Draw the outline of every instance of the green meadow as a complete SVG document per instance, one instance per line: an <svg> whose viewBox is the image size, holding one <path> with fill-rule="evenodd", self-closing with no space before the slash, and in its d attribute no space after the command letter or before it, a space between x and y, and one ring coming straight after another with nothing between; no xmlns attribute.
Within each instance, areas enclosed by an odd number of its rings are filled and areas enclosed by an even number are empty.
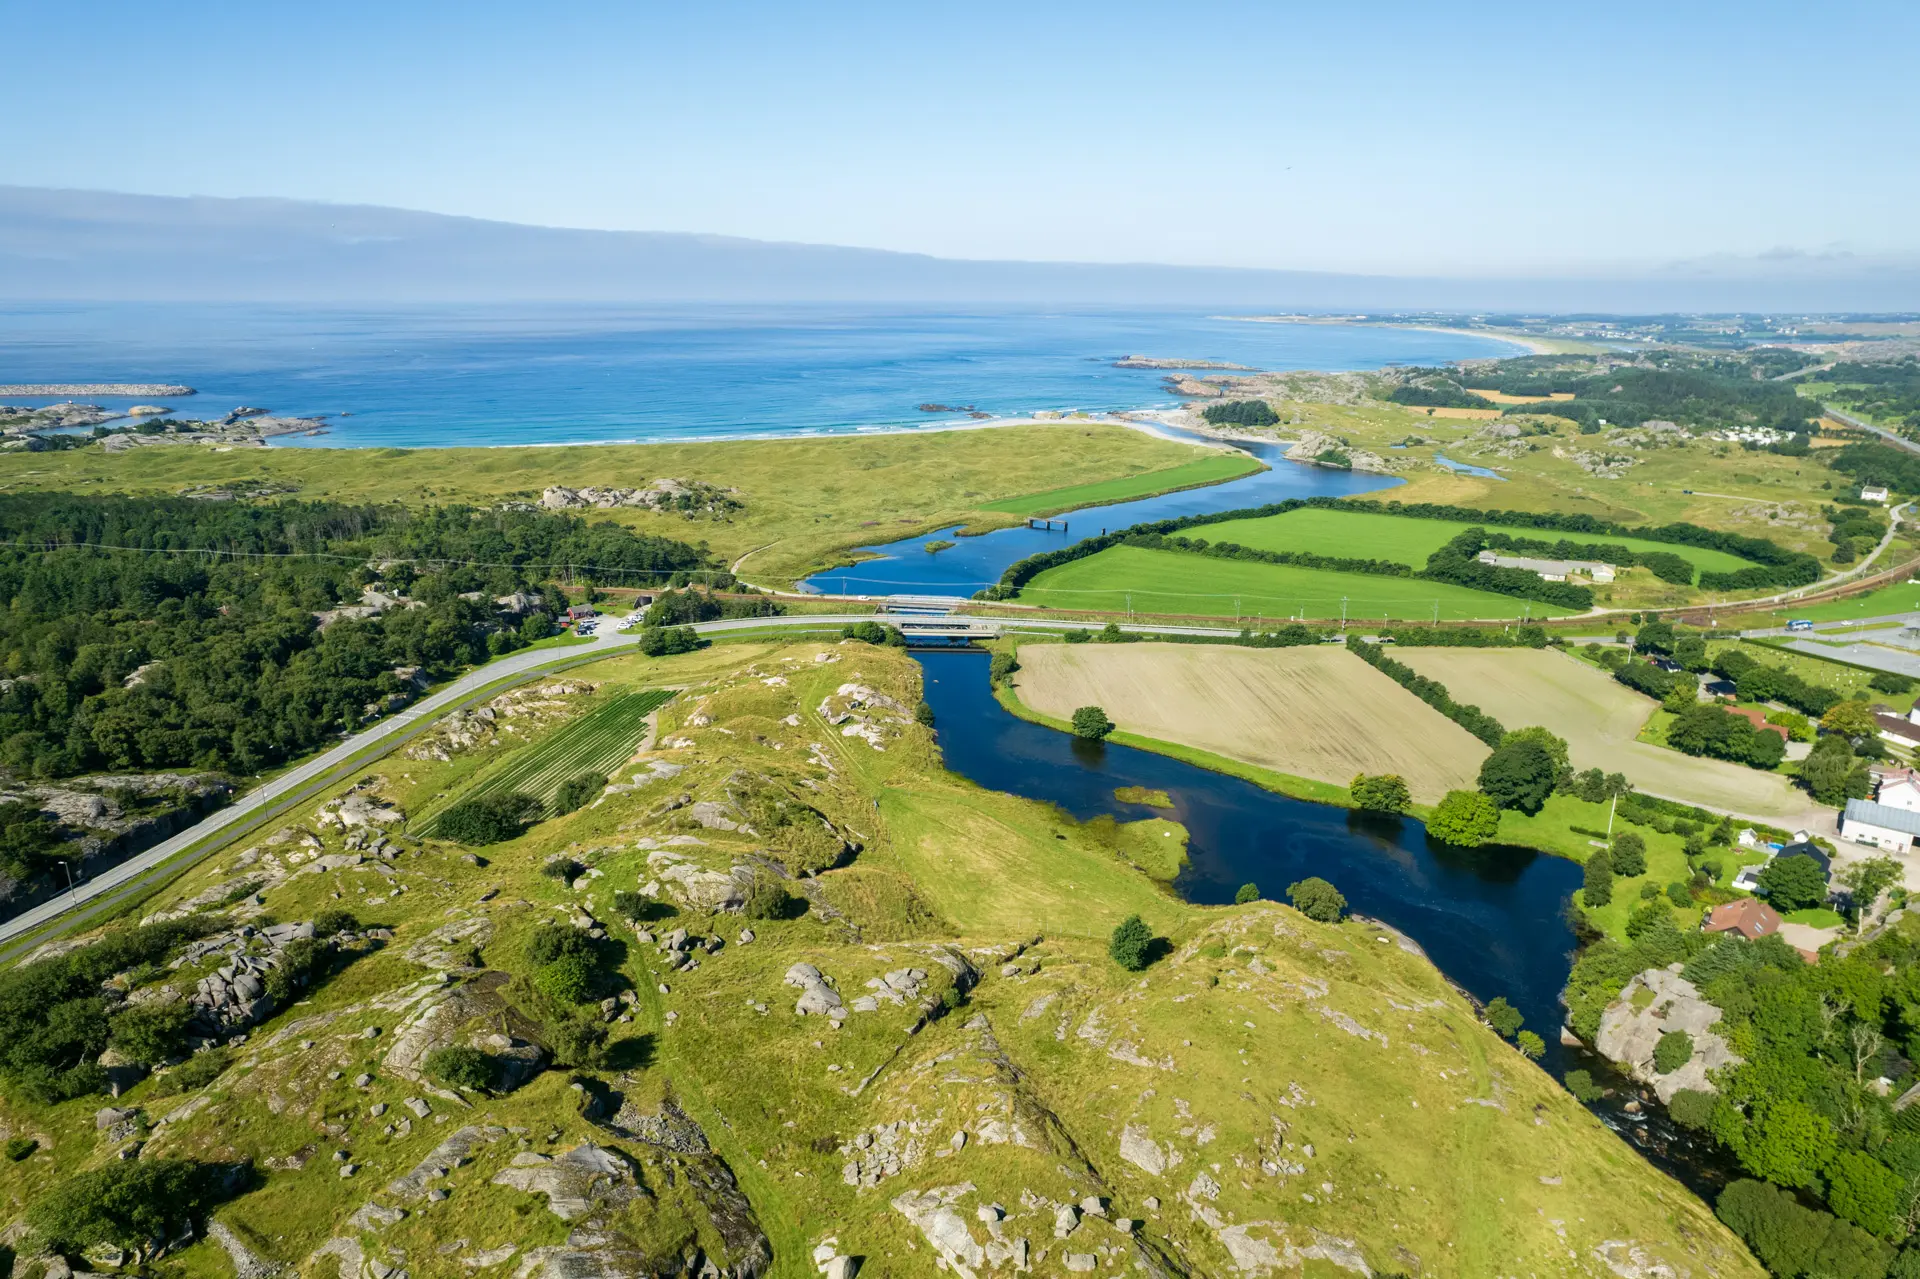
<svg viewBox="0 0 1920 1279"><path fill-rule="evenodd" d="M981 510L1023 516L1037 516L1090 506L1121 502L1172 491L1210 485L1241 477L1265 469L1256 459L1237 453L1206 457L1178 466L1110 480L1059 488L983 504Z"/></svg>
<svg viewBox="0 0 1920 1279"><path fill-rule="evenodd" d="M1231 542L1254 549L1309 552L1321 555L1381 559L1421 566L1433 552L1472 525L1468 523L1319 508L1304 508L1281 515L1225 522L1196 529L1187 534L1215 542ZM1618 544L1636 551L1662 551L1679 555L1703 570L1731 571L1752 566L1750 562L1725 552L1636 538L1554 533L1548 530L1501 528L1512 535L1552 542L1563 536L1576 541Z"/></svg>
<svg viewBox="0 0 1920 1279"><path fill-rule="evenodd" d="M1216 558L1129 546L1118 546L1042 572L1020 592L1020 602L1060 609L1196 615L1281 620L1288 618L1337 619L1343 615L1356 622L1496 620L1564 616L1577 611L1426 580L1327 571Z"/></svg>

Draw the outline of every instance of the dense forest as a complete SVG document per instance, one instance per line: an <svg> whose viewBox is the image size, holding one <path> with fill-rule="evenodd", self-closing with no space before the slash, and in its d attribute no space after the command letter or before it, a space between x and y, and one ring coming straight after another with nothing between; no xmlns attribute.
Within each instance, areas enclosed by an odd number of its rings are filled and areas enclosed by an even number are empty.
<svg viewBox="0 0 1920 1279"><path fill-rule="evenodd" d="M1454 375L1475 387L1517 396L1573 395L1550 406L1553 415L1579 422L1584 430L1638 426L1649 421L1667 421L1699 429L1762 427L1798 434L1811 433L1820 414L1819 404L1798 395L1792 383L1774 381L1773 364L1747 356L1721 357L1658 350L1641 355L1634 364L1612 366L1592 357L1548 356L1523 357L1475 367L1470 374ZM1539 405L1516 404L1503 409L1509 415L1542 411ZM1787 372L1805 365L1808 357L1786 353ZM1465 394L1462 381L1453 382Z"/></svg>
<svg viewBox="0 0 1920 1279"><path fill-rule="evenodd" d="M1883 424L1897 424L1909 430L1920 430L1920 356L1910 355L1902 359L1876 362L1842 362L1817 375L1819 382L1835 384L1830 397L1843 407L1857 411Z"/></svg>
<svg viewBox="0 0 1920 1279"><path fill-rule="evenodd" d="M412 694L417 679L435 679L550 633L550 616L537 610L503 611L493 597L528 591L558 605L554 581L674 583L717 574L703 549L565 515L449 507L422 511L304 502L250 504L143 498L11 495L0 501L0 765L18 776L56 777L97 770L204 768L248 775L313 750ZM367 589L381 592L384 610L371 617L355 611Z"/></svg>

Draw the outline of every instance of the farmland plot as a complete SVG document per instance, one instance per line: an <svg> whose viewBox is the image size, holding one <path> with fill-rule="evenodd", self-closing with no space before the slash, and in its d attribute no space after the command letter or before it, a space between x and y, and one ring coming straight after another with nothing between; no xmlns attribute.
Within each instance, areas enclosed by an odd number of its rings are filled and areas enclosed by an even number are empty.
<svg viewBox="0 0 1920 1279"><path fill-rule="evenodd" d="M1017 686L1022 701L1044 714L1065 719L1079 706L1100 705L1122 730L1199 749L1293 775L1344 786L1359 772L1401 774L1418 802L1435 803L1448 789L1473 786L1486 746L1343 648L1309 647L1274 650L1140 643L1120 645L1030 645L1021 649Z"/></svg>
<svg viewBox="0 0 1920 1279"><path fill-rule="evenodd" d="M1457 701L1477 705L1511 729L1541 724L1568 741L1572 766L1617 772L1648 793L1821 834L1834 831L1833 809L1821 809L1782 776L1634 740L1657 705L1580 660L1550 650L1410 648L1395 649L1392 656L1421 674L1442 682Z"/></svg>
<svg viewBox="0 0 1920 1279"><path fill-rule="evenodd" d="M433 837L441 814L454 803L498 793L519 792L530 796L549 809L562 783L583 773L607 774L632 757L644 734L646 718L675 695L673 690L646 690L621 694L557 730L542 741L523 748L480 774L472 783L415 823L415 834Z"/></svg>

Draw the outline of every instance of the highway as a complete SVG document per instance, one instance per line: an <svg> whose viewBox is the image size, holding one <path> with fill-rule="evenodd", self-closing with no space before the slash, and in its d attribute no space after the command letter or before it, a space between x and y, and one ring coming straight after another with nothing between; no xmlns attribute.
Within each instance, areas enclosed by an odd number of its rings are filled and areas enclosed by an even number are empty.
<svg viewBox="0 0 1920 1279"><path fill-rule="evenodd" d="M486 701L513 686L631 651L638 640L638 631L598 634L590 643L520 651L475 668L411 706L359 731L325 752L258 783L233 802L157 845L0 924L0 958L2 964L49 938L36 934L57 921L65 933L110 913L127 898L144 893L242 839L423 732L446 713ZM775 630L837 628L858 621L948 623L946 618L855 614L807 614L717 621L694 625L693 630L708 635ZM973 633L991 634L1003 629L1076 629L1084 623L1046 619L966 618ZM1239 634L1236 628L1128 625L1121 629L1139 633L1227 636Z"/></svg>

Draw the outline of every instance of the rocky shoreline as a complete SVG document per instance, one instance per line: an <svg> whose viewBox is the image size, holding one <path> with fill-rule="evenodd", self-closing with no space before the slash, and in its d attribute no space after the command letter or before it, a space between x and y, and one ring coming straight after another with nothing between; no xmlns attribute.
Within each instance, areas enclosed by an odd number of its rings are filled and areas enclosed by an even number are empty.
<svg viewBox="0 0 1920 1279"><path fill-rule="evenodd" d="M184 385L135 383L51 383L47 384L0 384L0 396L42 397L47 396L133 396L165 398L196 395L195 389Z"/></svg>
<svg viewBox="0 0 1920 1279"><path fill-rule="evenodd" d="M1255 367L1236 363L1202 360L1158 358L1140 355L1128 355L1113 362L1114 368L1133 369L1179 370L1188 369L1254 372L1260 371Z"/></svg>

